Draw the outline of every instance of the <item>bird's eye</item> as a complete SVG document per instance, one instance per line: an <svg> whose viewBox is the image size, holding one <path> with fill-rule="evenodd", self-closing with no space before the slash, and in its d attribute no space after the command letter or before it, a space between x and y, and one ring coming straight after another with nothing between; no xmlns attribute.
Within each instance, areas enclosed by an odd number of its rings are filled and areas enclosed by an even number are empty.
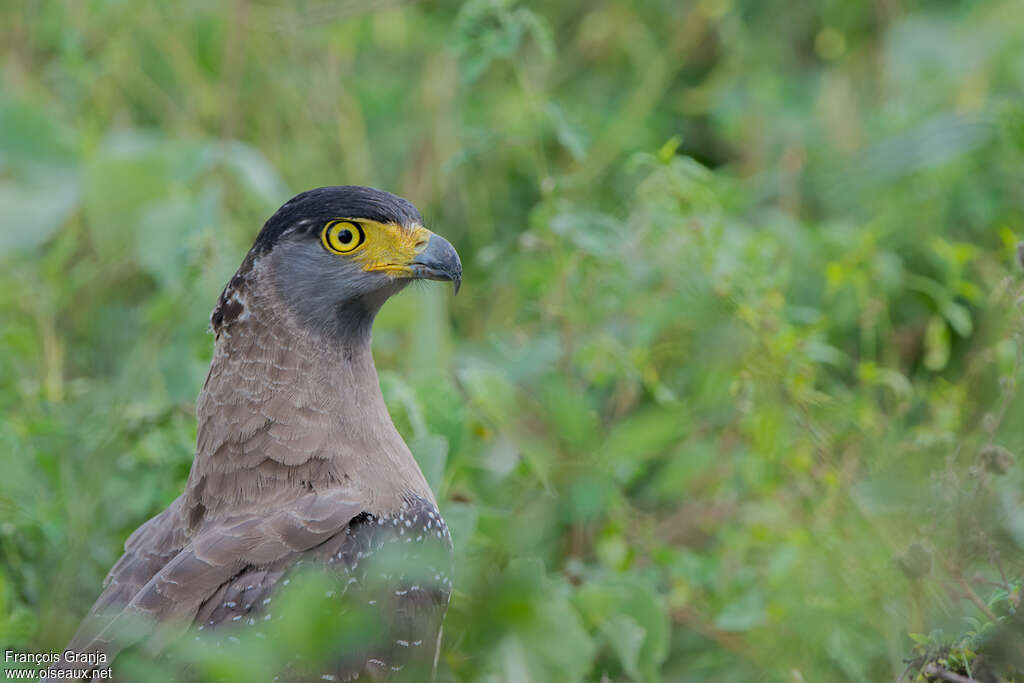
<svg viewBox="0 0 1024 683"><path fill-rule="evenodd" d="M321 242L327 250L337 254L348 254L359 248L365 241L365 234L362 226L358 223L346 220L332 220L325 225L321 234Z"/></svg>

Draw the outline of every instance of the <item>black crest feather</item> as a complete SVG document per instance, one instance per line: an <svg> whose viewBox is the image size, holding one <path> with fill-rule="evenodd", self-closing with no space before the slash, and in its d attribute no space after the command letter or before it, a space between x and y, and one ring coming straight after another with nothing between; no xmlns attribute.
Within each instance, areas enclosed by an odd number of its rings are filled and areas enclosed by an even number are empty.
<svg viewBox="0 0 1024 683"><path fill-rule="evenodd" d="M412 203L391 193L373 188L360 186L332 186L313 189L297 195L280 207L266 222L253 245L252 251L256 256L268 252L286 232L292 231L316 233L324 222L337 217L363 218L383 223L394 223L405 225L423 222L420 213Z"/></svg>

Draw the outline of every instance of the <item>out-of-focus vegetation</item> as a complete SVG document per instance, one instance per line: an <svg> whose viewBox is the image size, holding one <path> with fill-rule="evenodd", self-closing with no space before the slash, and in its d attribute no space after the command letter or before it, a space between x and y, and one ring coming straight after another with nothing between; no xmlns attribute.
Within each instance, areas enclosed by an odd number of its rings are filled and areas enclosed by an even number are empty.
<svg viewBox="0 0 1024 683"><path fill-rule="evenodd" d="M392 414L430 477L454 534L458 570L439 673L441 681L911 681L939 668L983 680L1021 680L1024 513L1021 284L1013 250L1024 229L1024 26L1020 3L890 0L871 3L732 0L523 3L507 0L458 3L44 1L0 4L0 473L0 644L33 651L63 648L131 530L168 504L181 490L194 449L193 403L211 354L207 313L265 218L292 193L323 184L371 184L406 195L463 254L466 285L453 302L447 287L416 287L389 303L375 327L375 351ZM326 622L306 619L305 607L264 656L313 648ZM253 681L265 659L241 671L198 653L209 676Z"/></svg>

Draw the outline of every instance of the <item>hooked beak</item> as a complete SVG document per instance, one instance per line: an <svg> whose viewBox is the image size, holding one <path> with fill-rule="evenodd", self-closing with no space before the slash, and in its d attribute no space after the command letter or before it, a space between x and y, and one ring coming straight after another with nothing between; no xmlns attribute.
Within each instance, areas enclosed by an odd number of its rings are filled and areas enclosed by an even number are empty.
<svg viewBox="0 0 1024 683"><path fill-rule="evenodd" d="M414 277L424 279L446 281L453 282L455 295L459 292L462 276L462 267L458 254L450 242L436 234L431 233L427 244L416 256L409 266Z"/></svg>

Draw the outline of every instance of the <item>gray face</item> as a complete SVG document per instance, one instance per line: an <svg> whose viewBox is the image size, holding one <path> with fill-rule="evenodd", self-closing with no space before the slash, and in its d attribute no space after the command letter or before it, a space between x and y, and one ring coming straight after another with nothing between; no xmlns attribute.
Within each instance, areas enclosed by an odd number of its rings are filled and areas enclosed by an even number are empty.
<svg viewBox="0 0 1024 683"><path fill-rule="evenodd" d="M411 280L376 271L367 271L356 261L343 255L332 254L307 235L295 234L283 238L267 256L269 271L278 295L296 316L299 322L320 334L358 339L368 336L374 317L387 299L404 288Z"/></svg>
<svg viewBox="0 0 1024 683"><path fill-rule="evenodd" d="M375 315L387 299L405 287L413 279L452 281L456 294L462 280L462 266L455 248L446 240L422 227L422 218L414 206L406 200L381 190L356 186L320 187L294 196L267 220L238 271L225 287L211 315L211 325L216 334L247 314L244 294L257 294L263 287L272 289L275 295L269 301L270 305L286 306L299 324L312 333L366 341ZM342 239L337 232L326 238L323 231L348 219L360 225L401 226L408 232L389 247L394 253L378 248L373 258L382 260L366 270L367 259L354 256L361 243L350 249L343 248L348 242L330 243L330 239Z"/></svg>

